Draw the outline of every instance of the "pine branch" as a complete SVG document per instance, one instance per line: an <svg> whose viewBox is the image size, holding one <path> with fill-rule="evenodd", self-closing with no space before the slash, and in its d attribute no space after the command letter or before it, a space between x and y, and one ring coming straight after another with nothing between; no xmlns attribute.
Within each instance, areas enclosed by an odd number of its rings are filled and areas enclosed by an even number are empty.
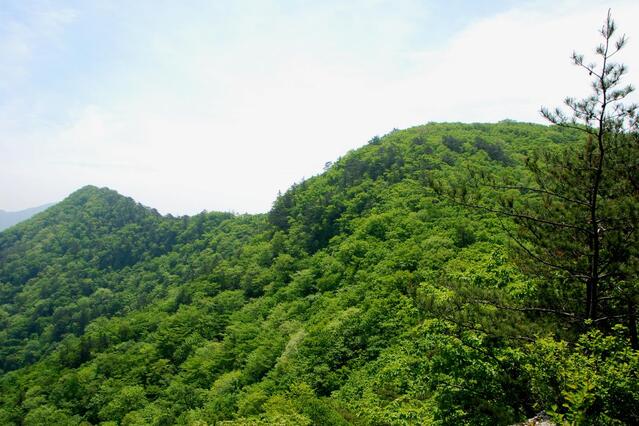
<svg viewBox="0 0 639 426"><path fill-rule="evenodd" d="M484 211L509 217L523 219L552 226L559 228L563 228L579 230L583 232L588 232L589 229L574 225L558 222L551 221L528 215L506 211L501 209L494 209L478 204L472 204L459 201L451 197L446 196L450 201L461 206Z"/></svg>
<svg viewBox="0 0 639 426"><path fill-rule="evenodd" d="M502 189L506 190L513 189L523 191L528 191L553 196L566 201L581 205L588 206L588 203L583 201L573 199L554 192L543 189L536 188L518 185L500 185L480 184L483 186L495 189Z"/></svg>
<svg viewBox="0 0 639 426"><path fill-rule="evenodd" d="M589 278L588 276L581 274L576 273L574 270L565 266L554 264L543 259L534 253L527 247L516 237L512 233L500 220L500 224L503 230L508 234L509 238L513 240L520 248L526 252L526 254L538 262L546 266L559 270L563 271L567 273L573 278L577 279L579 281L586 282Z"/></svg>
<svg viewBox="0 0 639 426"><path fill-rule="evenodd" d="M517 307L502 305L491 301L480 299L474 299L473 302L483 304L494 306L495 308L518 312L535 312L552 313L558 315L564 316L578 320L579 318L576 314L569 312L548 308L530 307Z"/></svg>

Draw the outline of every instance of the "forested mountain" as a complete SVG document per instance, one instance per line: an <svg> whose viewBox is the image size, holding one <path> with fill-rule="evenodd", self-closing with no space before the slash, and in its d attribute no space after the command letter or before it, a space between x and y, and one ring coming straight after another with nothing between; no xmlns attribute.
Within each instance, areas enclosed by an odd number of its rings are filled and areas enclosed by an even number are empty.
<svg viewBox="0 0 639 426"><path fill-rule="evenodd" d="M54 204L47 204L44 205L27 209L18 211L8 211L0 210L0 231L5 229L29 218L36 214L42 212Z"/></svg>
<svg viewBox="0 0 639 426"><path fill-rule="evenodd" d="M0 424L31 425L206 425L289 425L512 424L545 409L558 421L598 424L637 424L639 420L639 357L631 345L623 321L586 329L542 308L573 306L569 293L548 292L563 279L528 274L510 241L513 219L464 205L438 191L436 182L454 183L471 170L521 182L533 179L524 162L539 148L558 150L579 144L583 137L577 130L504 121L498 124L432 124L393 132L345 155L320 175L295 185L275 200L272 210L263 216L205 213L192 217L165 217L108 189L84 187L45 212L0 234Z"/></svg>

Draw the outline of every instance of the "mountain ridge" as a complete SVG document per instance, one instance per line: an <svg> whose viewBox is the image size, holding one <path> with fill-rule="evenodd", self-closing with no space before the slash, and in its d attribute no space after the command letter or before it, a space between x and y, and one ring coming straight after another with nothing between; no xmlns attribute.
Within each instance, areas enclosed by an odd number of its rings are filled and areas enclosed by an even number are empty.
<svg viewBox="0 0 639 426"><path fill-rule="evenodd" d="M7 211L0 209L0 232L16 224L28 219L33 216L56 204L54 203L48 203L42 205L21 210L15 211Z"/></svg>
<svg viewBox="0 0 639 426"><path fill-rule="evenodd" d="M600 419L627 422L636 420L639 392L630 381L639 364L623 337L584 335L575 346L573 332L554 318L472 302L490 295L503 303L526 302L538 289L538 283L524 274L511 259L503 219L446 201L433 192L430 183L436 179L454 180L471 168L525 180L529 177L522 163L538 147L557 149L578 143L578 132L550 126L506 122L494 124L435 123L392 132L344 155L323 173L296 184L276 199L267 214L247 215L214 212L179 218L163 216L111 190L85 186L45 213L0 234L0 424L174 424L281 425L410 424L511 424L530 418L541 409L571 403L589 380L597 380L598 392L583 390L606 410Z"/></svg>

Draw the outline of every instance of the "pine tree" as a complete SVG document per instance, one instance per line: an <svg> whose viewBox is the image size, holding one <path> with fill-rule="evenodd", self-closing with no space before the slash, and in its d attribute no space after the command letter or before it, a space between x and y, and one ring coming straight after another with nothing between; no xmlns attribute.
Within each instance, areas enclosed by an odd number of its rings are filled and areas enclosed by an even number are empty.
<svg viewBox="0 0 639 426"><path fill-rule="evenodd" d="M517 258L522 268L548 285L538 293L538 311L559 314L572 321L603 326L626 320L633 345L637 348L636 309L639 292L639 168L638 106L624 101L635 88L621 83L627 70L625 65L612 62L612 58L626 45L627 37L623 35L614 41L616 26L609 13L601 31L602 43L595 49L600 64L585 62L583 55L573 53L572 61L592 77L592 94L584 99L567 98L564 103L570 111L570 116L558 108L552 111L542 107L541 114L554 125L583 133L583 142L576 146L558 148L545 147L528 158L526 164L530 173L530 183L506 182L487 172L472 173L463 185L452 185L448 193L459 203L510 218L517 225L513 228L506 225L517 252Z"/></svg>
<svg viewBox="0 0 639 426"><path fill-rule="evenodd" d="M600 29L603 41L595 50L600 64L584 62L584 55L572 53L572 62L592 75L592 95L584 99L566 98L565 103L572 113L568 117L559 108L552 112L542 107L541 114L554 125L577 129L586 135L585 144L578 150L572 150L562 154L545 156L546 167L535 161L530 162L545 211L550 205L554 224L550 225L525 219L518 221L530 241L539 244L539 230L544 231L552 244L553 240L559 243L533 252L553 265L558 263L569 276L585 287L583 315L592 321L608 321L620 313L610 312L621 299L627 300L629 305L627 314L632 321L630 328L635 329L634 317L637 273L637 253L639 214L639 151L636 134L638 121L637 105L623 102L634 89L631 85L622 85L622 79L628 69L624 65L610 61L626 44L627 39L624 34L612 42L617 30L609 10L604 26ZM564 237L559 242L554 236ZM636 346L636 330L633 339Z"/></svg>

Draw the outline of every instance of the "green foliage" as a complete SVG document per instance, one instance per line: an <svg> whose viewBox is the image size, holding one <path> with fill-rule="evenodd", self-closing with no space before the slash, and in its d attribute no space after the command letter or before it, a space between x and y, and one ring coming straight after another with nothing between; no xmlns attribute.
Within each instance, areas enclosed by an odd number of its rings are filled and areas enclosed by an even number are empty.
<svg viewBox="0 0 639 426"><path fill-rule="evenodd" d="M505 305L531 300L540 283L528 279L511 259L505 230L494 217L445 202L430 190L428 182L435 177L455 180L472 165L519 179L527 176L522 159L538 145L571 146L577 142L576 133L553 127L507 122L494 125L432 124L390 133L339 159L322 174L298 184L277 198L269 214L236 216L217 212L182 218L164 217L106 189L84 188L47 212L0 234L0 424L241 425L318 425L511 424L554 406L556 419L576 422L583 414L598 421L635 422L637 401L637 355L619 335L589 334L576 345L564 339L563 323L533 313L502 310L487 300Z"/></svg>
<svg viewBox="0 0 639 426"><path fill-rule="evenodd" d="M531 389L538 403L552 408L554 417L561 423L594 425L635 424L639 421L639 410L637 403L639 396L639 353L631 349L628 340L623 336L628 332L618 325L613 335L604 335L598 330L593 330L581 336L574 350L563 342L550 339L541 339L530 346L529 363L526 367L531 377Z"/></svg>
<svg viewBox="0 0 639 426"><path fill-rule="evenodd" d="M478 136L474 140L473 146L478 149L483 151L487 154L490 159L501 163L505 165L510 165L511 161L505 153L503 149L500 144L496 143L490 143Z"/></svg>
<svg viewBox="0 0 639 426"><path fill-rule="evenodd" d="M626 323L633 349L639 349L636 324L639 274L639 233L636 228L639 221L639 187L636 176L639 172L639 105L628 103L626 98L635 90L631 85L623 86L622 81L627 68L611 59L626 45L626 35L616 38L616 27L609 12L605 23L600 32L603 41L595 50L599 63L586 63L582 55L573 52L573 63L587 71L591 81L592 94L584 99L565 98L570 116L558 109L552 112L542 107L541 114L558 127L581 135L581 141L559 147L540 147L525 158L526 174L474 165L463 178L450 179L450 175L440 175L441 182L436 181L431 186L441 194L449 196L460 205L495 214L505 219L502 227L516 248L520 269L536 280L534 307L523 308L562 316L576 331L594 326L609 330L620 321ZM490 159L511 166L512 160L502 148L503 144L475 136L474 147L486 152Z"/></svg>

